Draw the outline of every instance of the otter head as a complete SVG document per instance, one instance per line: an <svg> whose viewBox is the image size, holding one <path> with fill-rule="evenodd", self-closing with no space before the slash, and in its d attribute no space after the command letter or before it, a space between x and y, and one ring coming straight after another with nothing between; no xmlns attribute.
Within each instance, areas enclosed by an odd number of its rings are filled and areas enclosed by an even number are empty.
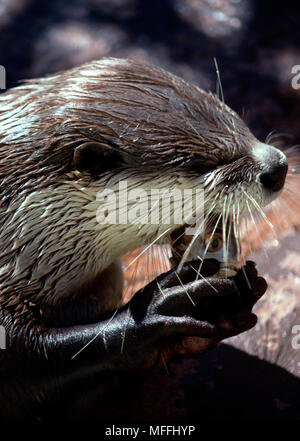
<svg viewBox="0 0 300 441"><path fill-rule="evenodd" d="M171 233L183 225L183 221L175 221L175 201L171 202L171 217L169 221L160 218L154 222L109 222L99 222L99 208L102 217L113 216L113 209L128 214L144 207L143 217L150 210L143 199L145 192L124 206L120 182L126 183L126 191L141 189L148 194L153 189L162 190L162 196L173 190L200 189L204 192L203 209L209 224L223 222L225 226L232 217L237 224L242 213L250 212L267 204L279 194L284 184L287 168L286 156L274 147L259 142L235 112L213 95L161 69L133 60L104 59L41 79L28 81L23 85L1 95L0 128L0 182L1 186L0 281L3 303L8 304L29 304L47 317L59 311L65 304L79 304L86 297L90 306L85 305L92 317L102 312L115 306L122 290L121 267L116 263L123 254L140 246L167 241ZM112 210L100 210L107 202L107 190L117 195ZM191 212L197 208L192 203Z"/></svg>

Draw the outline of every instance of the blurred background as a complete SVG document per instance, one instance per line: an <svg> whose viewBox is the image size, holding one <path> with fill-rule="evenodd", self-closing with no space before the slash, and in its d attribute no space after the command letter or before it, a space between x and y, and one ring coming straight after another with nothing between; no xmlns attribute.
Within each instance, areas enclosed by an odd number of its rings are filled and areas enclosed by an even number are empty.
<svg viewBox="0 0 300 441"><path fill-rule="evenodd" d="M6 67L7 75L7 88L16 85L19 80L42 75L71 67L90 60L108 56L137 58L156 64L204 88L216 91L216 76L213 57L217 57L226 102L244 118L256 136L262 140L272 131L288 134L283 143L295 144L300 142L299 105L300 91L291 87L292 67L300 63L300 17L298 1L238 0L53 0L48 2L37 0L0 0L0 64Z"/></svg>
<svg viewBox="0 0 300 441"><path fill-rule="evenodd" d="M292 88L293 66L300 65L300 14L299 1L237 0L54 0L50 1L30 0L0 0L0 64L6 68L7 88L17 85L20 80L40 76L103 57L132 57L158 65L207 90L216 91L216 72L213 58L217 58L226 103L241 115L255 135L263 141L271 131L280 134L278 141L283 148L300 143L300 89ZM118 400L117 409L115 395L106 406L107 414L126 420L133 419L172 421L198 419L300 419L300 351L292 351L290 344L291 329L294 323L300 324L300 243L299 232L293 231L284 238L279 248L272 243L264 246L265 250L269 247L269 261L264 252L259 252L252 258L260 264L261 272L268 280L271 300L262 301L259 312L259 323L255 329L219 346L216 350L209 353L204 364L203 358L180 360L168 367L170 376L164 370L152 377L128 403L128 393ZM91 415L99 416L99 403L93 407Z"/></svg>

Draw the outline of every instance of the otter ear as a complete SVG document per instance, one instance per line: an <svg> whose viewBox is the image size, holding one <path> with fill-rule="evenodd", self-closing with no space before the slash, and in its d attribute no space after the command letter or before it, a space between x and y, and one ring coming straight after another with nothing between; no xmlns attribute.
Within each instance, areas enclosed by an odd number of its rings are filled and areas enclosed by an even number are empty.
<svg viewBox="0 0 300 441"><path fill-rule="evenodd" d="M100 174L106 171L120 166L121 162L121 155L118 151L113 150L108 146L104 144L95 142L87 142L82 144L75 148L73 158L75 169L79 171L88 171L93 174Z"/></svg>

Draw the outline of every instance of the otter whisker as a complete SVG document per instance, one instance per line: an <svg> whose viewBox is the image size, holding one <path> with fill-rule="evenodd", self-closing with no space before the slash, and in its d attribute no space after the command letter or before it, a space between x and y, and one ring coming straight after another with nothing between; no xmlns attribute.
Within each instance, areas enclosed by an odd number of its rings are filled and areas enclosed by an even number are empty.
<svg viewBox="0 0 300 441"><path fill-rule="evenodd" d="M218 293L218 290L208 281L206 277L201 274L197 269L191 266L191 267L201 279L203 279L214 291ZM197 258L202 261L203 261L202 257L198 255Z"/></svg>
<svg viewBox="0 0 300 441"><path fill-rule="evenodd" d="M233 223L234 237L236 242L237 252L237 259L240 263L241 261L241 256L239 231L238 225L239 227L239 214L240 216L239 207L239 203L237 200L237 210L235 210L235 202L234 200L233 209ZM250 289L251 289L251 285L248 278L245 270L243 265L241 265L241 268L244 274L245 279L249 288Z"/></svg>
<svg viewBox="0 0 300 441"><path fill-rule="evenodd" d="M205 223L206 220L204 218L194 234L192 239L184 253L182 257L178 267L178 271L180 272L184 263L185 263L190 252L196 241L200 235L201 231L203 231ZM209 210L208 209L207 218L212 212L214 207L212 203L211 206ZM217 195L216 195L214 199L216 199Z"/></svg>
<svg viewBox="0 0 300 441"><path fill-rule="evenodd" d="M299 161L299 150L300 144L296 144L292 146L291 146L284 151L284 152L289 160L291 159L295 159ZM293 156L294 153L297 156Z"/></svg>
<svg viewBox="0 0 300 441"><path fill-rule="evenodd" d="M226 244L226 233L227 229L226 220L225 222L226 217L227 201L228 195L225 195L224 202L223 200L222 215L222 231L223 249L223 256L224 262L227 262L228 260L228 250Z"/></svg>
<svg viewBox="0 0 300 441"><path fill-rule="evenodd" d="M236 201L234 201L233 206L233 226L234 236L236 244L237 250L237 258L239 262L240 260L240 251L239 232L239 227L238 229L239 223L239 203L237 200L237 211L236 208Z"/></svg>
<svg viewBox="0 0 300 441"><path fill-rule="evenodd" d="M108 321L103 328L101 328L97 334L76 353L71 357L71 360L75 359L80 353L84 350L106 329L112 320L113 320L119 309L120 308L117 308L112 315Z"/></svg>
<svg viewBox="0 0 300 441"><path fill-rule="evenodd" d="M163 251L162 246L157 246L153 245L149 249L146 254L147 264L146 263L147 270L145 273L143 285L144 286L164 271L165 268L160 268L156 269L157 261L161 265L167 261L167 259L157 259L157 254L160 255ZM124 332L122 336L121 352L123 352L124 347L125 343L126 332L128 325L129 321L126 321ZM138 263L141 257L136 261L136 265L135 269L131 278L133 282L136 281L136 275L138 267ZM137 289L134 283L132 283L132 291L130 297L129 304L130 304L132 296ZM158 281L157 286L160 291L162 295L165 295ZM149 265L150 258L152 261L152 265ZM154 272L151 273L151 271L154 267ZM128 317L129 320L129 314Z"/></svg>
<svg viewBox="0 0 300 441"><path fill-rule="evenodd" d="M146 247L139 253L139 255L135 257L133 261L132 261L126 266L125 271L140 257L155 243L157 242L165 235L171 230L171 227L169 227L157 237Z"/></svg>
<svg viewBox="0 0 300 441"><path fill-rule="evenodd" d="M265 139L265 143L268 144L274 134L275 134L276 130L272 130L266 137Z"/></svg>
<svg viewBox="0 0 300 441"><path fill-rule="evenodd" d="M196 278L196 282L198 279L198 275L201 271L203 263L204 260L207 253L207 251L210 246L214 235L218 226L220 220L222 216L222 214L221 212L210 235L210 237L204 251L203 255L203 259L200 263L198 271Z"/></svg>
<svg viewBox="0 0 300 441"><path fill-rule="evenodd" d="M253 212L254 211L250 209L249 203L247 199L245 202L248 210L251 221L255 228L256 234L258 238L261 238L261 234L258 228L257 222L254 217ZM267 260L269 260L269 256L265 248L263 246L263 251Z"/></svg>
<svg viewBox="0 0 300 441"><path fill-rule="evenodd" d="M243 219L244 221L245 226L245 230L246 234L245 235L247 239L247 243L248 247L250 253L252 253L252 245L249 239L249 222L248 222L249 220L245 215ZM256 227L257 229L257 226Z"/></svg>
<svg viewBox="0 0 300 441"><path fill-rule="evenodd" d="M228 195L226 193L224 200L222 210L222 231L223 251L223 257L224 263L228 263L228 248L227 241L229 241L229 235L227 230L228 222L228 218L230 211L230 206L227 202ZM228 273L227 270L227 266L226 265L225 270L226 278Z"/></svg>
<svg viewBox="0 0 300 441"><path fill-rule="evenodd" d="M148 270L146 273L144 280L144 284L145 284L151 280L151 275L149 276L150 271L155 274L154 278L159 274L169 269L170 265L169 261L169 257L167 254L166 246L164 245L156 247L154 241L145 249L145 248L134 258L137 262L143 255L146 251L147 266ZM170 213L171 217L176 214L176 209L167 214L161 219L161 223L164 224L166 220L169 221L168 217ZM152 262L151 271L148 269L150 268L149 261L150 258L152 258ZM164 254L164 258L157 259L157 254L161 255ZM158 261L161 264L159 270L156 266ZM189 202L192 200L192 196L186 200ZM132 278L130 279L134 279L135 272L134 272ZM125 272L128 268L128 265L125 269ZM132 284L132 285L134 289L134 284ZM165 190L164 194L167 192ZM168 265L165 264L168 262ZM156 203L160 201L156 201ZM181 207L178 208L181 209Z"/></svg>
<svg viewBox="0 0 300 441"><path fill-rule="evenodd" d="M167 366L164 356L163 350L161 350L161 358L165 369L168 376L170 375L170 373Z"/></svg>
<svg viewBox="0 0 300 441"><path fill-rule="evenodd" d="M230 193L229 198L229 200L227 212L225 222L227 224L229 218L229 224L228 233L225 246L228 251L229 248L229 242L231 234L232 226L232 216L229 216L231 210L233 195L234 194Z"/></svg>
<svg viewBox="0 0 300 441"><path fill-rule="evenodd" d="M159 253L161 257L160 261L164 263L163 267L163 272L165 272L169 270L171 266L170 263L170 258L172 253L171 248L172 247L168 244L164 244L163 246L159 248Z"/></svg>
<svg viewBox="0 0 300 441"><path fill-rule="evenodd" d="M186 249L182 257L178 267L178 271L180 272L183 266L187 259L187 257L189 254L195 242L199 236L201 231L203 230L204 222L203 220L201 224L197 229L197 230L193 236L193 237L190 243Z"/></svg>
<svg viewBox="0 0 300 441"><path fill-rule="evenodd" d="M259 231L257 225L257 223L254 218L253 213L253 209L252 211L250 207L247 199L245 202L250 216L253 224L255 226L258 237L259 235Z"/></svg>
<svg viewBox="0 0 300 441"><path fill-rule="evenodd" d="M282 132L276 133L276 130L272 130L267 136L265 140L265 144L273 144L275 139L282 137L283 138L291 138L291 134Z"/></svg>
<svg viewBox="0 0 300 441"><path fill-rule="evenodd" d="M147 261L146 265L147 269L145 272L143 287L160 274L164 272L169 269L169 257L167 248L164 244L160 246L154 245L147 251L146 256ZM140 256L136 263L135 269L131 277L131 285L130 299L128 303L130 304L133 295L137 290L136 284L133 282L138 282L137 273L139 266L139 262L142 256ZM129 322L127 321L125 325L124 332L122 336L121 352L123 352L125 341L127 327ZM159 290L163 296L165 295L158 281L157 286ZM151 265L149 265L149 260L151 260Z"/></svg>
<svg viewBox="0 0 300 441"><path fill-rule="evenodd" d="M241 265L241 269L243 273L249 289L251 290L252 288L249 280L244 267L245 266Z"/></svg>
<svg viewBox="0 0 300 441"><path fill-rule="evenodd" d="M290 194L285 194L280 198L272 203L269 208L269 211L274 219L276 219L276 232L282 232L286 229L288 225L297 225L297 217L295 220L295 213L299 210L300 206L299 202L295 200L295 193L291 192Z"/></svg>
<svg viewBox="0 0 300 441"><path fill-rule="evenodd" d="M165 297L165 294L158 281L157 282L157 286L163 297Z"/></svg>
<svg viewBox="0 0 300 441"><path fill-rule="evenodd" d="M246 196L249 199L259 212L269 226L273 232L275 232L274 227L273 225L265 214L261 207L260 206L255 199L251 196L247 194L243 188L241 188L243 192Z"/></svg>
<svg viewBox="0 0 300 441"><path fill-rule="evenodd" d="M152 250L151 257L152 257L151 266L146 273L150 274L151 278L149 276L148 280L148 283L156 277L161 274L169 270L170 268L170 263L169 258L171 253L170 252L169 247L166 243L161 245L157 245L153 247L152 246Z"/></svg>
<svg viewBox="0 0 300 441"><path fill-rule="evenodd" d="M129 323L130 315L130 310L128 307L127 314L127 318L126 323L124 327L124 331L122 335L121 345L120 352L121 353L123 353L124 348L125 344L125 341L127 329ZM129 304L131 301L130 299Z"/></svg>
<svg viewBox="0 0 300 441"><path fill-rule="evenodd" d="M214 58L214 62L216 70L217 80L217 93L216 93L219 98L219 91L221 94L221 98L223 103L225 103L224 98L223 90L220 76L220 72L219 70L217 61L215 57Z"/></svg>
<svg viewBox="0 0 300 441"><path fill-rule="evenodd" d="M176 270L175 273L175 274L178 279L180 284L184 290L187 296L193 305L194 306L196 307L196 305L194 301L192 299L188 292L186 287L182 282Z"/></svg>

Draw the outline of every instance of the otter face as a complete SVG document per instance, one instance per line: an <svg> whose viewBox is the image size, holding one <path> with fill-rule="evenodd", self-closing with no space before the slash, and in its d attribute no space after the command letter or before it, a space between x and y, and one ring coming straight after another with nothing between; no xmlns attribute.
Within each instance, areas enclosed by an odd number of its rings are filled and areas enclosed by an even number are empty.
<svg viewBox="0 0 300 441"><path fill-rule="evenodd" d="M129 189L162 189L166 193L170 190L200 189L204 191L203 210L206 219L200 234L218 225L224 236L234 233L236 238L241 215L259 209L267 204L279 194L283 186L287 169L286 156L274 147L259 142L236 113L212 94L156 67L132 60L108 59L94 62L38 80L33 80L0 96L0 181L1 187L0 284L4 292L13 293L17 292L52 303L89 284L126 252L147 244L168 241L169 235L185 222L181 221L138 223L100 223L97 219L97 212L103 203L96 198L106 189L116 191L121 181L126 181ZM124 210L137 210L137 201ZM171 210L173 217L176 210L176 203L173 199ZM117 196L118 205L122 208L122 198ZM193 203L190 208L192 215L197 207Z"/></svg>

